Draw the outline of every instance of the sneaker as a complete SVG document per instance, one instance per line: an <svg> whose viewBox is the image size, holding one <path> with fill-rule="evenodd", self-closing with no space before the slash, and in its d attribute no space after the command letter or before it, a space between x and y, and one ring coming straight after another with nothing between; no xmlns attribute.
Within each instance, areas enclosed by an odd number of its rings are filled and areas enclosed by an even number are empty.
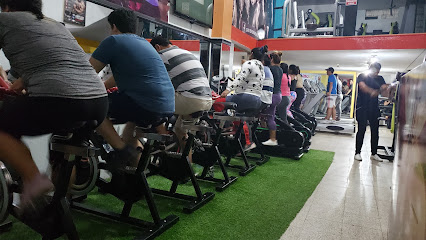
<svg viewBox="0 0 426 240"><path fill-rule="evenodd" d="M251 143L250 145L246 146L246 149L245 147L244 151L248 151L253 149L257 147L255 143Z"/></svg>
<svg viewBox="0 0 426 240"><path fill-rule="evenodd" d="M138 156L141 152L140 148L135 148L129 145L126 145L123 149L114 151L109 154L108 158L104 159L106 160L108 166L108 170L112 171L119 170L124 170L128 165L133 166L138 159Z"/></svg>
<svg viewBox="0 0 426 240"><path fill-rule="evenodd" d="M358 153L357 155L356 153L354 159L358 161L362 161L362 158L360 154Z"/></svg>
<svg viewBox="0 0 426 240"><path fill-rule="evenodd" d="M380 162L383 162L383 158L382 160L377 154L373 155L369 158L372 160Z"/></svg>
<svg viewBox="0 0 426 240"><path fill-rule="evenodd" d="M278 145L277 140L274 141L270 139L268 141L262 142L263 145L270 146L277 146Z"/></svg>
<svg viewBox="0 0 426 240"><path fill-rule="evenodd" d="M25 217L32 217L38 215L48 204L48 198L46 194L54 190L54 186L50 179L49 179L47 175L43 174L39 174L29 183L25 184L21 196L20 194L19 215L25 215Z"/></svg>
<svg viewBox="0 0 426 240"><path fill-rule="evenodd" d="M211 166L208 171L206 177L209 177L214 178L214 166Z"/></svg>

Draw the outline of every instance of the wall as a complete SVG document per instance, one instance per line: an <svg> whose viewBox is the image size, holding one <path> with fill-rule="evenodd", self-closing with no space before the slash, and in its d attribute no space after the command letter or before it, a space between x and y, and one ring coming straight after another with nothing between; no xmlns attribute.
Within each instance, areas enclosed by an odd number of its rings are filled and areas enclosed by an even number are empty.
<svg viewBox="0 0 426 240"><path fill-rule="evenodd" d="M356 29L358 29L361 25L361 23L367 23L367 32L372 34L373 30L381 30L384 32L388 32L390 31L391 23L397 21L400 28L402 22L405 9L405 7L400 7L398 11L398 15L392 18L381 19L380 15L377 19L365 20L365 18L366 10L358 10L357 14ZM383 6L382 10L383 9L387 9Z"/></svg>
<svg viewBox="0 0 426 240"><path fill-rule="evenodd" d="M57 21L62 22L64 19L64 8L65 0L43 0L43 11L44 15ZM101 19L107 16L112 10L87 1L86 4L86 27ZM83 27L76 25L70 24L66 24L67 27L74 28Z"/></svg>
<svg viewBox="0 0 426 240"><path fill-rule="evenodd" d="M369 9L369 10L373 9L377 10L384 9L389 9L390 7L391 1L387 0L358 0L358 10L364 10ZM407 1L405 0L393 0L393 5L397 8L405 6L405 5Z"/></svg>

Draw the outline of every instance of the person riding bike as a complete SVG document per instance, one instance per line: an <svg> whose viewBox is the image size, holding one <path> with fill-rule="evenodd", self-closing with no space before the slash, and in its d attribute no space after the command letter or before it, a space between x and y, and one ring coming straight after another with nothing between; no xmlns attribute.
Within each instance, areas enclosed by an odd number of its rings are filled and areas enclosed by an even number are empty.
<svg viewBox="0 0 426 240"><path fill-rule="evenodd" d="M9 61L11 66L19 77L11 87L19 96L4 99L0 109L0 160L15 170L21 176L23 183L20 206L24 212L28 210L37 210L44 194L52 190L54 186L47 176L40 173L26 145L20 141L21 136L34 136L61 131L69 131L78 123L86 121L96 121L99 125L106 116L108 103L106 91L99 78L87 60L86 55L70 32L60 23L45 17L42 13L42 0L0 0L1 11L0 16L0 45Z"/></svg>

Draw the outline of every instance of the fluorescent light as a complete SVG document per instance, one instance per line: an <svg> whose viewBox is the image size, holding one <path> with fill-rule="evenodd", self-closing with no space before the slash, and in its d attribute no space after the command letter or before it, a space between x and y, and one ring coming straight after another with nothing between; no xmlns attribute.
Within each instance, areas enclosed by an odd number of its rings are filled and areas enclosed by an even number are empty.
<svg viewBox="0 0 426 240"><path fill-rule="evenodd" d="M379 58L378 60L377 56L374 55L370 58L369 63L371 64L379 61Z"/></svg>
<svg viewBox="0 0 426 240"><path fill-rule="evenodd" d="M265 37L265 30L263 29L259 29L257 32L257 33L259 40L263 40Z"/></svg>

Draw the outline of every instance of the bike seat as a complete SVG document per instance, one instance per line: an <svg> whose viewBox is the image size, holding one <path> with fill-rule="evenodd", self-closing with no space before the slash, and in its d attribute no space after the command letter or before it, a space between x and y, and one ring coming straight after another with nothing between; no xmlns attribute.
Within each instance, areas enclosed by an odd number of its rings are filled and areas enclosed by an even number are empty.
<svg viewBox="0 0 426 240"><path fill-rule="evenodd" d="M83 133L87 132L92 131L98 126L98 122L95 120L89 120L87 121L82 121L74 122L69 124L65 124L62 129L59 129L53 133L52 139L63 141L70 140L76 132L77 133Z"/></svg>

